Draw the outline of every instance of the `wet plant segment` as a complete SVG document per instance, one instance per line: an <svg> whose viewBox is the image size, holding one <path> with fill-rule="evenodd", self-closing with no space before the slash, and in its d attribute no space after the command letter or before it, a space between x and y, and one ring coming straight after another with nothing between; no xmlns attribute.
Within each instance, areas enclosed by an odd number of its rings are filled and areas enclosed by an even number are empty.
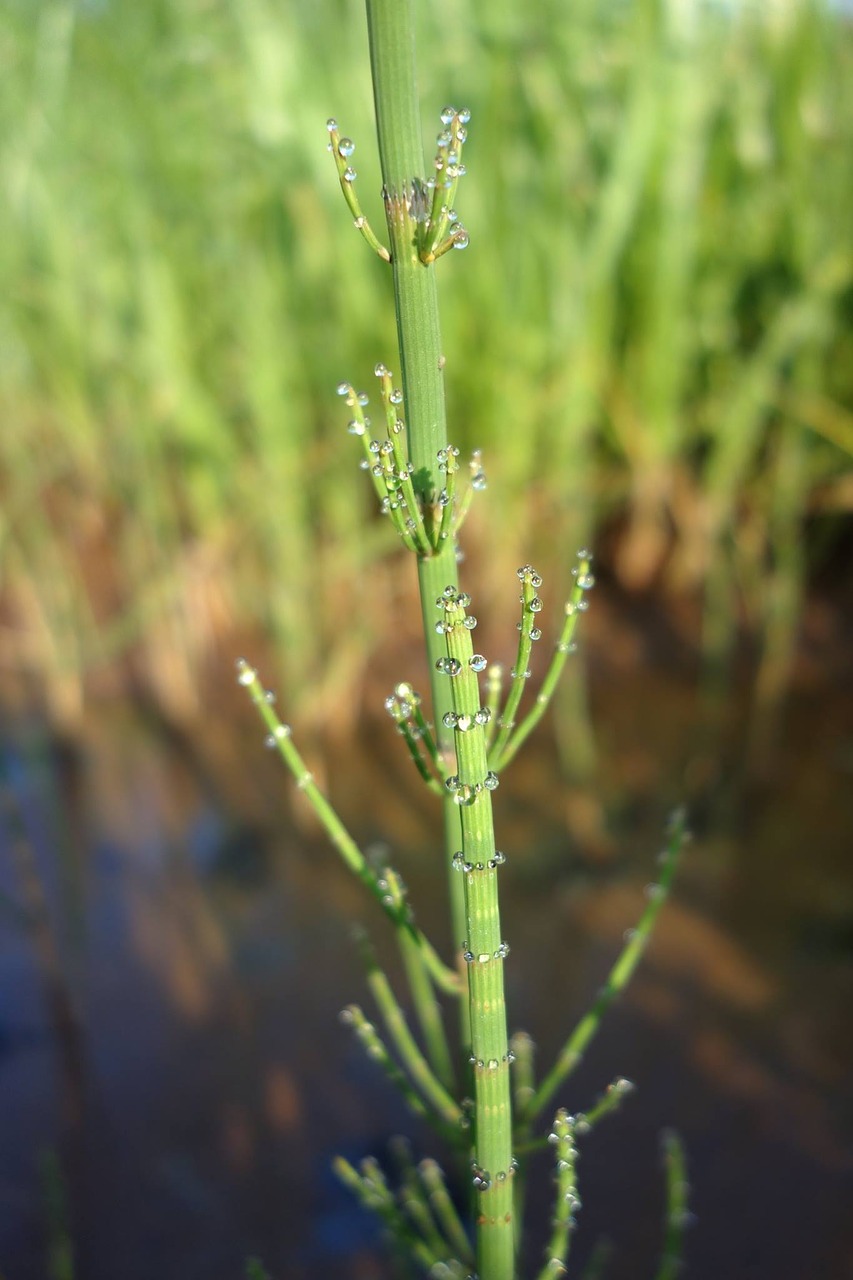
<svg viewBox="0 0 853 1280"><path fill-rule="evenodd" d="M374 1159L357 1168L340 1158L335 1169L363 1203L379 1215L396 1245L425 1271L463 1280L476 1264L478 1280L512 1280L515 1274L524 1183L523 1158L553 1144L556 1156L554 1216L540 1280L564 1271L579 1198L576 1193L576 1139L616 1107L632 1086L620 1079L584 1114L558 1110L549 1134L535 1132L541 1112L581 1057L607 1006L631 976L667 892L685 830L676 818L660 882L597 1002L568 1039L553 1068L537 1087L529 1037L508 1039L503 970L510 946L501 936L498 879L506 855L496 847L491 801L501 773L543 714L574 645L574 632L593 583L588 550L579 551L572 590L545 678L531 706L524 697L533 645L541 639L542 579L529 564L519 568L521 616L516 660L505 686L502 670L474 649L471 597L458 586L458 535L474 494L486 487L480 452L474 451L463 485L458 451L447 439L435 265L451 248L464 249L469 240L454 207L470 113L449 106L443 110L431 177L425 179L415 84L411 5L397 0L368 0L368 24L389 247L384 245L361 211L352 159L356 144L328 120L329 145L356 228L379 259L392 267L402 387L384 363L376 364L382 428L368 416L369 396L347 381L337 387L350 412L348 431L362 443L361 465L371 478L381 509L416 562L430 675L431 717L424 713L422 696L407 682L399 683L385 704L425 785L441 799L457 964L447 965L417 926L401 880L392 867L373 868L314 781L254 669L241 659L237 679L247 688L267 728L267 746L277 750L343 859L377 902L393 926L422 1040L422 1048L368 942L361 940L369 987L381 1017L384 1033L354 1004L343 1018L412 1109L452 1143L469 1168L473 1249L434 1162L410 1165L395 1191ZM459 998L462 1061L457 1071L437 997L439 992Z"/></svg>

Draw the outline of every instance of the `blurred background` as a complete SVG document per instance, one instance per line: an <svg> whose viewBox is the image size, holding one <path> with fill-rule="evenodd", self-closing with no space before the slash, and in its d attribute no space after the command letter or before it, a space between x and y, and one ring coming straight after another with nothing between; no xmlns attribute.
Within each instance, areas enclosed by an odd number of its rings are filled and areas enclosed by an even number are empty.
<svg viewBox="0 0 853 1280"><path fill-rule="evenodd" d="M330 1155L383 1154L392 1133L408 1132L417 1157L435 1150L334 1018L341 1005L364 996L348 924L375 921L275 765L232 679L238 654L257 663L354 834L388 853L408 880L419 917L449 950L434 813L380 707L396 679L424 680L413 569L378 516L333 389L342 378L369 388L377 359L396 367L390 275L354 233L325 144L330 114L355 141L361 200L377 229L382 222L364 17L356 0L2 0L0 7L0 405L0 1272L5 1280L236 1277L255 1253L275 1277L390 1277L376 1229L331 1178ZM464 451L482 447L490 483L466 524L464 574L490 660L513 659L517 564L532 561L545 579L543 628L556 634L577 546L594 547L597 583L573 667L548 726L502 780L497 811L505 874L511 1022L532 1032L545 1066L602 981L641 907L668 810L686 801L696 837L643 967L561 1101L580 1110L618 1073L639 1090L583 1147L577 1274L597 1258L611 1279L655 1275L663 1209L659 1132L671 1124L685 1137L693 1191L686 1273L697 1280L849 1280L853 1275L850 1000L853 995L853 520L853 32L846 10L795 0L759 6L679 0L434 0L419 6L419 71L427 159L445 102L473 111L458 206L472 245L439 265L451 439ZM532 1205L528 1274L536 1274L548 1213L548 1161Z"/></svg>

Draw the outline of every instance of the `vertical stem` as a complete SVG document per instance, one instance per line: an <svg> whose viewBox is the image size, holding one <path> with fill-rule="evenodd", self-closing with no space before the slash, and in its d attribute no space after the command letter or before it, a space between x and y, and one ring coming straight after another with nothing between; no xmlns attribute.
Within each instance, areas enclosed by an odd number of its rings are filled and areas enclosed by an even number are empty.
<svg viewBox="0 0 853 1280"><path fill-rule="evenodd" d="M443 624L447 647L444 670L452 689L454 732L457 738L458 773L445 781L459 810L462 847L453 860L464 884L467 928L463 957L467 964L474 1087L474 1147L473 1178L477 1204L477 1261L480 1280L513 1280L514 1264L512 1116L503 969L508 947L501 938L497 870L505 858L495 848L491 796L499 778L488 769L484 727L488 717L481 707L476 671L481 663L473 654L467 596L445 591Z"/></svg>
<svg viewBox="0 0 853 1280"><path fill-rule="evenodd" d="M436 454L447 445L447 438L438 301L434 268L419 261L415 244L416 224L408 207L414 179L422 177L425 169L415 71L414 30L411 0L367 0L367 18L379 147L390 242L409 458L414 468L413 484L424 506L428 529L434 526L433 498L441 486ZM453 706L447 684L436 679L436 663L444 652L444 644L435 632L434 601L446 585L458 586L454 540L448 538L434 555L418 558L418 577L438 748L448 762L453 761L453 737L442 721ZM466 932L462 887L456 877L449 880L454 939L458 942ZM445 836L448 867L459 822L451 800L445 804ZM467 1012L463 1003L462 1041L468 1047Z"/></svg>
<svg viewBox="0 0 853 1280"><path fill-rule="evenodd" d="M498 780L489 772L477 677L470 664L472 649L465 596L460 595L453 538L437 541L440 512L434 501L440 486L437 453L447 445L438 303L433 268L419 260L412 194L425 173L416 84L411 0L366 0L378 135L391 253L410 461L414 468L413 484L423 506L426 526L440 550L418 560L422 612L439 748L450 762L456 753L458 773L449 777L444 826L448 853L462 845L452 864L465 872L450 879L455 938L464 942L468 979L468 1023L462 1035L470 1047L474 1092L473 1177L476 1205L477 1264L480 1280L513 1280L514 1260L512 1125L503 969L506 948L500 936L495 849L490 791ZM440 596L443 611L437 620L435 606Z"/></svg>

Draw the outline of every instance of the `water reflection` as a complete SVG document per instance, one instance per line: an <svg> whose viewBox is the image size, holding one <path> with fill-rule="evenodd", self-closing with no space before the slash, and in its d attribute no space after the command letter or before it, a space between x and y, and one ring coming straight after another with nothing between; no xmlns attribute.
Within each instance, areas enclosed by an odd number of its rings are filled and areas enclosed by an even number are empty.
<svg viewBox="0 0 853 1280"><path fill-rule="evenodd" d="M335 1150L353 1159L384 1148L391 1133L406 1130L419 1156L435 1149L335 1019L338 1009L364 991L347 929L358 918L384 939L383 923L327 849L262 746L251 718L201 752L136 719L112 717L93 726L84 748L58 755L33 733L6 744L2 874L0 1085L4 1102L0 1168L0 1265L16 1280L45 1275L46 1207L38 1151L57 1147L65 1173L80 1277L143 1280L155 1275L234 1280L250 1253L261 1256L274 1276L307 1280L330 1271L361 1279L390 1276L373 1224L337 1185L327 1167ZM786 741L760 782L743 781L742 760L697 720L695 691L688 677L643 675L602 659L593 671L593 704L601 755L598 808L561 780L557 754L547 739L507 775L497 801L502 845L508 852L504 931L514 947L507 973L510 1008L534 1036L543 1065L595 993L644 901L669 797L692 790L698 835L640 972L572 1081L565 1102L581 1109L618 1073L634 1079L639 1091L582 1149L583 1208L575 1255L581 1268L601 1236L612 1241L608 1277L653 1275L663 1209L658 1133L673 1124L686 1138L697 1221L689 1238L688 1273L695 1280L848 1277L853 1233L843 1197L851 1190L846 1074L850 1061L851 925L848 701L813 690L789 708ZM361 753L328 763L336 798L362 840L389 840L423 924L447 944L442 882L436 875L428 806L385 724L365 725ZM531 1229L541 1241L548 1214L548 1164L531 1198ZM393 808L377 816L367 806L380 770L396 779Z"/></svg>

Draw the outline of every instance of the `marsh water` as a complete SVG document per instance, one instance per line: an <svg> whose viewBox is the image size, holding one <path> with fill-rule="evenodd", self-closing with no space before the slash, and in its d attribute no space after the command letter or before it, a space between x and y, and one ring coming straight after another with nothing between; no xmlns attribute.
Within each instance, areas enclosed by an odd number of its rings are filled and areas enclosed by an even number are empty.
<svg viewBox="0 0 853 1280"><path fill-rule="evenodd" d="M228 684L227 719L211 716L181 733L122 705L93 714L84 739L60 747L36 721L18 721L4 743L3 920L0 941L0 1270L6 1280L42 1280L58 1255L64 1197L79 1280L235 1280L251 1254L261 1257L273 1277L390 1277L377 1229L331 1175L331 1155L385 1157L393 1134L406 1132L417 1158L436 1150L335 1016L348 1001L367 1001L349 926L364 921L391 960L383 924L341 867L263 746L256 724L234 701ZM774 717L756 731L746 685L724 699L700 698L695 668L659 647L648 653L642 625L623 619L589 648L591 758L580 730L544 735L508 772L495 799L501 844L509 856L502 884L510 1023L531 1032L544 1066L591 1000L642 908L669 808L686 797L695 837L635 982L611 1012L561 1100L579 1110L621 1073L638 1089L581 1147L579 1229L572 1248L578 1276L605 1241L604 1277L654 1277L662 1235L661 1132L673 1126L685 1139L692 1191L685 1274L695 1280L843 1280L853 1276L853 1162L850 1149L853 967L853 688L844 647L827 643L817 623L805 637L792 692ZM433 810L388 724L367 714L350 741L304 735L306 753L362 843L382 846L405 877L420 921L449 949ZM548 1155L532 1184L528 1275L538 1270L549 1211Z"/></svg>

